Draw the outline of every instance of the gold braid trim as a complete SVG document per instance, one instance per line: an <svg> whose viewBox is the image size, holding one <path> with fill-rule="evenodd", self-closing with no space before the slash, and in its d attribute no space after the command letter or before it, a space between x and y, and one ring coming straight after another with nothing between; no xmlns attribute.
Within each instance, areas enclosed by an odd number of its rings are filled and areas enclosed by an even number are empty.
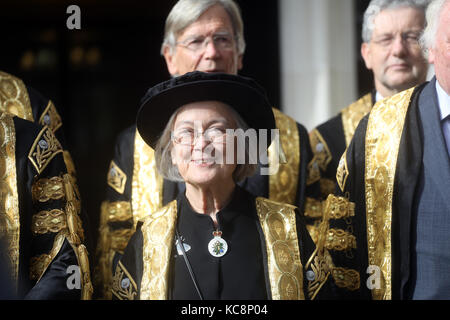
<svg viewBox="0 0 450 320"><path fill-rule="evenodd" d="M338 287L347 289L351 291L359 290L360 286L360 277L359 272L353 269L348 269L339 267L337 268L333 268L331 273L335 282Z"/></svg>
<svg viewBox="0 0 450 320"><path fill-rule="evenodd" d="M9 113L17 116L20 118L34 122L31 104L29 97L28 92L25 85L23 81L11 75L4 72L0 71L0 111Z"/></svg>
<svg viewBox="0 0 450 320"><path fill-rule="evenodd" d="M38 135L33 144L28 156L29 159L40 175L43 171L54 157L59 153L63 152L61 145L50 128L44 127Z"/></svg>
<svg viewBox="0 0 450 320"><path fill-rule="evenodd" d="M80 269L80 273L82 282L81 295L82 300L87 300L91 299L93 291L90 275L90 271L87 248L82 243L84 240L84 232L79 214L81 209L81 201L77 185L73 182L71 174L64 174L63 178L67 202L65 209L67 216L67 229L68 233L67 238L73 249L76 255Z"/></svg>
<svg viewBox="0 0 450 320"><path fill-rule="evenodd" d="M70 174L64 174L63 179L64 179L64 183L66 198L66 205L65 210L67 217L67 223L69 234L70 239L72 244L79 245L84 239L84 232L81 219L79 215L80 213L81 207L79 194L77 186L73 183L72 178Z"/></svg>
<svg viewBox="0 0 450 320"><path fill-rule="evenodd" d="M369 113L372 107L372 95L373 94L369 93L350 105L346 108L342 110L341 115L342 122L346 144L347 148L348 147L354 134L358 124L365 115Z"/></svg>
<svg viewBox="0 0 450 320"><path fill-rule="evenodd" d="M296 215L294 206L275 202L264 198L258 197L256 200L256 208L265 239L267 253L268 271L271 291L273 300L305 300L303 288L303 268L300 257L300 250L298 246L298 237L296 227Z"/></svg>
<svg viewBox="0 0 450 320"><path fill-rule="evenodd" d="M355 215L355 204L344 197L340 197L332 195L328 195L330 196L326 200L330 203L326 210L329 210L329 218L332 219L340 219L352 217Z"/></svg>
<svg viewBox="0 0 450 320"><path fill-rule="evenodd" d="M330 271L333 265L331 257L325 247L326 240L325 236L329 228L329 214L327 208L329 202L325 202L325 204L322 204L323 212L322 220L315 225L313 227L315 239L316 249L308 260L305 266L305 270L307 270L307 278L308 282L307 291L311 300L315 298L329 277Z"/></svg>
<svg viewBox="0 0 450 320"><path fill-rule="evenodd" d="M16 291L17 283L19 268L19 253L20 227L19 202L17 184L16 161L15 151L16 145L16 140L14 122L11 115L3 113L0 116L0 207L0 238L4 239L6 248L12 271L12 279Z"/></svg>
<svg viewBox="0 0 450 320"><path fill-rule="evenodd" d="M159 209L163 206L163 179L157 172L153 149L147 145L140 135L136 128L135 139L133 176L132 181L132 209L134 220L134 226L136 227L137 222Z"/></svg>
<svg viewBox="0 0 450 320"><path fill-rule="evenodd" d="M112 282L112 289L111 287L112 294L121 300L135 300L137 296L137 286L135 281L120 261L119 260Z"/></svg>
<svg viewBox="0 0 450 320"><path fill-rule="evenodd" d="M301 156L300 151L300 139L296 121L281 112L277 109L273 107L273 111L277 127L280 131L281 152L289 154L285 156L286 164L276 160L280 159L280 155L276 151L276 144L272 143L268 150L269 156L269 162L270 172L274 172L274 174L269 175L269 198L274 201L290 204L295 204L298 183L299 169L299 165ZM279 164L278 171L275 172L275 164Z"/></svg>
<svg viewBox="0 0 450 320"><path fill-rule="evenodd" d="M59 232L67 227L66 215L64 211L59 209L54 209L50 211L42 211L32 216L32 225L31 227L33 235L36 235L48 233L55 233Z"/></svg>
<svg viewBox="0 0 450 320"><path fill-rule="evenodd" d="M76 176L76 169L72 158L69 152L70 151L64 150L63 153L64 162L67 168L67 172L71 175L74 182L74 183L77 181Z"/></svg>
<svg viewBox="0 0 450 320"><path fill-rule="evenodd" d="M177 200L173 201L144 219L142 227L143 241L143 274L140 289L141 287L140 300L165 300L168 298L169 274L169 269L171 258L171 254L175 232L177 213Z"/></svg>
<svg viewBox="0 0 450 320"><path fill-rule="evenodd" d="M35 182L32 186L32 197L33 201L44 202L51 200L57 200L62 198L65 196L64 183L63 179L60 177L53 177L49 179L47 178L42 178Z"/></svg>
<svg viewBox="0 0 450 320"><path fill-rule="evenodd" d="M396 172L397 160L405 119L415 88L412 88L376 103L369 117L365 139L365 187L367 234L369 265L378 266L381 270L381 289L372 289L372 295L375 300L390 300L392 296L392 285L391 264L392 260L391 242L392 208L394 189L394 180Z"/></svg>
<svg viewBox="0 0 450 320"><path fill-rule="evenodd" d="M62 121L60 116L52 101L50 99L47 106L41 116L38 122L43 126L47 126L54 132L62 126Z"/></svg>
<svg viewBox="0 0 450 320"><path fill-rule="evenodd" d="M121 222L128 221L133 219L130 202L126 201L111 202L105 201L101 205L101 214L99 232L99 236L96 253L98 263L94 274L95 284L100 290L100 298L105 299L111 299L111 286L113 273L112 270L112 262L116 252L123 253L134 231L134 229L121 229L112 231L108 223L117 222Z"/></svg>
<svg viewBox="0 0 450 320"><path fill-rule="evenodd" d="M355 236L343 230L339 229L332 229L332 228L328 230L325 246L326 249L330 250L343 251L356 248L356 240Z"/></svg>

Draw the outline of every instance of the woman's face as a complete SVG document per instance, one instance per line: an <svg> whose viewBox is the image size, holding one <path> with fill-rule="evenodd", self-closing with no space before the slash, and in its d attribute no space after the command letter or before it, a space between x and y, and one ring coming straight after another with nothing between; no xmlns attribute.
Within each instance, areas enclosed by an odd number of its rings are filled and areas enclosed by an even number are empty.
<svg viewBox="0 0 450 320"><path fill-rule="evenodd" d="M236 125L231 112L225 104L215 101L202 101L188 104L182 107L176 116L172 133L173 137L172 161L177 167L184 181L189 184L206 187L211 184L231 183L233 179L232 175L236 167L236 162L228 164L226 160L226 129L236 129Z"/></svg>

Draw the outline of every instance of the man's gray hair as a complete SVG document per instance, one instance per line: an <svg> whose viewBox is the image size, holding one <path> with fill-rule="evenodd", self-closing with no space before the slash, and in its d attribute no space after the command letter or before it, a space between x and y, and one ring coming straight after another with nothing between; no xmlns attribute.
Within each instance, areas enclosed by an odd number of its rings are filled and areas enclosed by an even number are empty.
<svg viewBox="0 0 450 320"><path fill-rule="evenodd" d="M427 58L429 49L435 47L435 40L439 23L440 14L444 5L449 0L433 0L428 7L426 13L426 27L420 38L420 44L422 48L424 54Z"/></svg>
<svg viewBox="0 0 450 320"><path fill-rule="evenodd" d="M173 164L172 157L173 142L172 141L172 130L173 132L176 117L183 107L180 107L173 113L155 146L155 161L156 167L161 176L167 180L183 182L184 181L179 172L177 166ZM247 163L247 160L245 164L238 164L233 173L233 178L236 183L255 174L259 164ZM228 108L232 115L236 125L236 129L241 129L245 132L249 127L239 114L232 108L225 104L224 105ZM250 153L248 142L245 146L247 159Z"/></svg>
<svg viewBox="0 0 450 320"><path fill-rule="evenodd" d="M183 30L193 23L207 10L211 7L218 4L222 6L228 14L230 18L234 32L234 36L236 40L238 52L240 54L244 54L246 46L244 36L244 27L239 6L232 0L179 0L168 15L165 25L164 38L161 48L161 54L164 54L164 49L167 45L172 53L176 45L176 39Z"/></svg>
<svg viewBox="0 0 450 320"><path fill-rule="evenodd" d="M362 38L363 42L370 43L371 39L374 28L374 21L376 17L381 11L389 9L395 9L401 7L409 7L417 9L423 12L425 17L425 11L430 1L431 0L372 0L369 4L364 14L363 22L362 27Z"/></svg>

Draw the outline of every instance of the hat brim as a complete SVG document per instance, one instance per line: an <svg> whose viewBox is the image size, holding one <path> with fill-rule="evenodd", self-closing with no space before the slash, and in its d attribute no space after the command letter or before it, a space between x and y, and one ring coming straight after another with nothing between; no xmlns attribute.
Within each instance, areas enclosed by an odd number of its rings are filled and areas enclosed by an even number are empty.
<svg viewBox="0 0 450 320"><path fill-rule="evenodd" d="M227 80L198 80L198 81L180 84L161 91L157 94L148 99L144 99L137 116L137 126L139 133L146 143L155 148L156 144L173 113L180 107L190 103L204 101L218 101L226 104L233 108L242 118L250 128L257 130L264 129L268 130L268 138L267 147L269 146L271 137L271 129L275 129L275 121L272 109L266 97L261 92L250 86L240 82Z"/></svg>

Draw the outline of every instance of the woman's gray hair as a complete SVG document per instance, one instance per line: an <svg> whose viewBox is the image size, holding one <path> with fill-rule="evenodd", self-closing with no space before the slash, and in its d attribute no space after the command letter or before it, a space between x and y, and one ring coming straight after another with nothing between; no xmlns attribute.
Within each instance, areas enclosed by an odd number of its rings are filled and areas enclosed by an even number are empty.
<svg viewBox="0 0 450 320"><path fill-rule="evenodd" d="M442 9L447 0L435 0L430 3L427 9L426 14L426 26L423 32L419 41L423 51L425 57L428 57L428 53L429 49L434 47L435 43L435 40L439 23L439 20Z"/></svg>
<svg viewBox="0 0 450 320"><path fill-rule="evenodd" d="M393 9L401 7L409 7L417 9L423 12L425 17L425 11L430 1L431 0L372 0L369 4L364 14L363 22L362 27L362 38L363 42L370 43L371 39L374 28L374 21L376 17L381 11L389 9Z"/></svg>
<svg viewBox="0 0 450 320"><path fill-rule="evenodd" d="M179 0L168 15L165 25L164 38L161 48L161 54L164 55L164 48L168 46L172 55L176 45L176 39L183 30L193 23L207 10L211 7L218 4L224 8L230 17L235 36L237 43L238 54L244 54L246 46L244 36L244 27L239 6L232 0Z"/></svg>
<svg viewBox="0 0 450 320"><path fill-rule="evenodd" d="M184 181L179 172L177 166L173 164L171 151L173 147L172 137L172 133L174 126L176 117L183 107L180 107L173 113L155 146L155 161L156 167L161 176L167 180L183 182ZM237 164L237 165L233 173L233 178L236 183L255 174L259 164L250 163L253 161L246 161L246 164ZM225 104L224 105L228 108L236 125L236 129L241 129L245 132L249 127L239 114L231 107ZM249 144L246 142L245 147L246 159L250 158Z"/></svg>

